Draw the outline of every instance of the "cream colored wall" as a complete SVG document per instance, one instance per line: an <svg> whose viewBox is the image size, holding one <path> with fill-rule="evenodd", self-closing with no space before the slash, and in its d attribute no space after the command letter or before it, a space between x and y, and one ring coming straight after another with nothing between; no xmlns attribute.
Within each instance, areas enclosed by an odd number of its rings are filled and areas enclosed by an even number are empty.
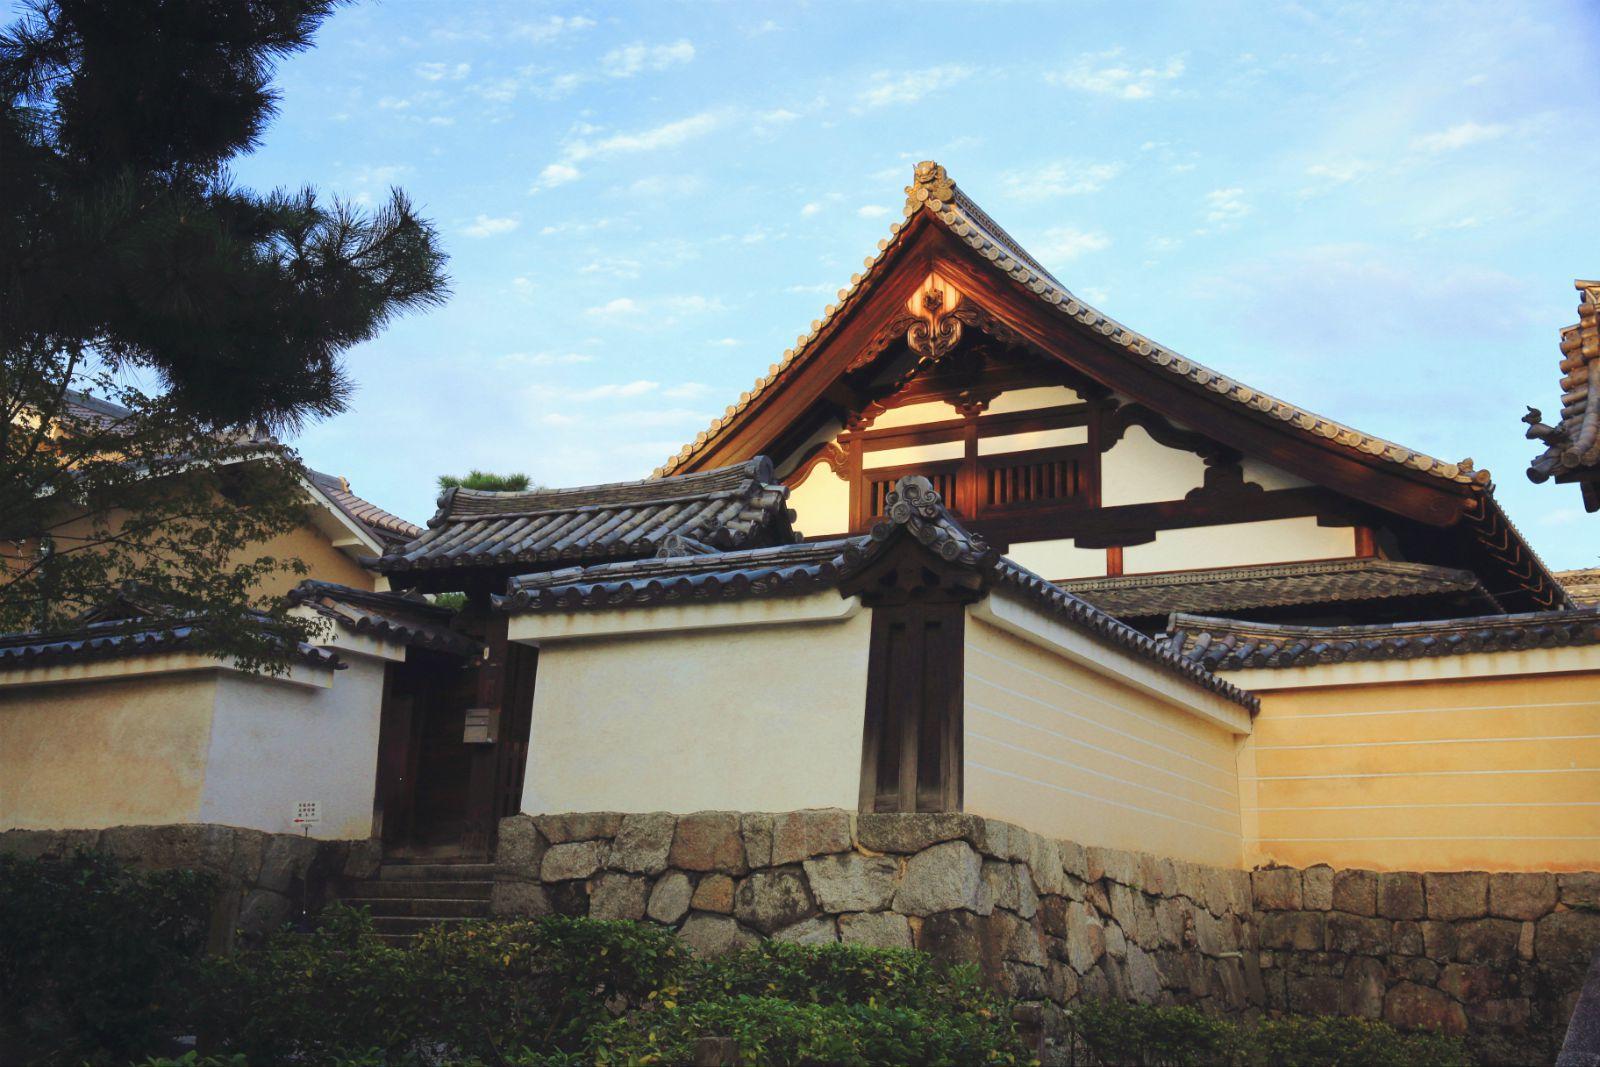
<svg viewBox="0 0 1600 1067"><path fill-rule="evenodd" d="M294 832L289 816L296 800L321 801L322 823L311 828L312 836L329 839L366 839L371 833L385 660L341 651L346 668L336 673L332 687L314 688L286 684L274 679L224 672L218 680L200 821L278 832Z"/></svg>
<svg viewBox="0 0 1600 1067"><path fill-rule="evenodd" d="M1151 543L1127 547L1123 549L1124 574L1350 557L1356 552L1354 528L1319 526L1315 517L1303 517L1161 531Z"/></svg>
<svg viewBox="0 0 1600 1067"><path fill-rule="evenodd" d="M1600 865L1600 668L1577 672L1488 677L1444 676L1433 680L1258 690L1262 703L1242 770L1247 796L1254 799L1253 821L1259 836L1249 861L1394 870L1591 870ZM1388 663L1335 666L1345 682L1361 667L1374 679L1391 673ZM1457 657L1413 662L1449 666ZM1268 685L1267 670L1251 675ZM1529 653L1516 654L1525 666Z"/></svg>
<svg viewBox="0 0 1600 1067"><path fill-rule="evenodd" d="M1012 543L1005 555L1018 564L1051 581L1058 581L1076 578L1103 576L1107 573L1107 554L1105 549L1078 549L1072 539Z"/></svg>
<svg viewBox="0 0 1600 1067"><path fill-rule="evenodd" d="M119 825L195 822L199 814L210 734L216 671L51 686L32 686L0 689L0 829L102 828Z"/></svg>
<svg viewBox="0 0 1600 1067"><path fill-rule="evenodd" d="M1089 844L1144 851L1223 866L1238 866L1242 852L1234 733L1147 693L969 615L965 643L965 809L976 814L1008 820L1043 834Z"/></svg>
<svg viewBox="0 0 1600 1067"><path fill-rule="evenodd" d="M805 480L791 488L787 503L796 514L795 529L805 537L848 533L850 517L850 487L846 478L833 472L826 464L819 464L807 474Z"/></svg>
<svg viewBox="0 0 1600 1067"><path fill-rule="evenodd" d="M607 636L603 632L579 641L542 639L523 803L526 812L696 810L778 811L830 806L857 807L871 613L859 610L840 620ZM715 622L733 604L676 609L681 626ZM606 616L629 613L588 613L589 621L603 627ZM841 598L829 590L830 610L837 613Z"/></svg>
<svg viewBox="0 0 1600 1067"><path fill-rule="evenodd" d="M1204 461L1194 453L1165 447L1154 440L1143 427L1135 425L1128 428L1121 439L1101 456L1101 504L1106 507L1184 499L1188 492L1204 485Z"/></svg>

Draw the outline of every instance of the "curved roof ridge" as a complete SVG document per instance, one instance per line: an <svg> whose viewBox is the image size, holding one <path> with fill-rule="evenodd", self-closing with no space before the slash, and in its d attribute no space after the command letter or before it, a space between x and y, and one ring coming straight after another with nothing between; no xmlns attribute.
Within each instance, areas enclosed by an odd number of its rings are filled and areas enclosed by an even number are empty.
<svg viewBox="0 0 1600 1067"><path fill-rule="evenodd" d="M838 298L783 357L709 427L654 472L656 476L669 474L692 458L796 363L804 361L814 344L843 311L857 302L865 281L876 275L908 225L920 211L927 211L1003 273L1033 291L1041 300L1121 345L1135 355L1241 405L1357 451L1429 475L1465 485L1487 486L1492 478L1487 470L1476 470L1470 459L1452 463L1361 431L1248 386L1171 350L1108 316L1071 293L950 179L942 166L929 160L917 165L912 184L906 188L905 221L892 224L889 239L879 242L878 254L866 260L866 273L853 275L848 287L839 290Z"/></svg>

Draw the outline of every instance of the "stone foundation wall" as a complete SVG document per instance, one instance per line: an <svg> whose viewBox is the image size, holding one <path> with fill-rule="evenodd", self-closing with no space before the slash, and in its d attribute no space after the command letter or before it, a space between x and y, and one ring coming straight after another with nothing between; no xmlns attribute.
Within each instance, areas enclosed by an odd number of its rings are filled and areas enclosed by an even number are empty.
<svg viewBox="0 0 1600 1067"><path fill-rule="evenodd" d="M1150 855L1053 841L1003 822L958 814L896 815L814 810L779 814L704 812L685 815L590 813L514 817L501 821L493 909L499 915L565 914L650 921L673 927L697 952L714 954L752 944L760 938L920 948L944 959L978 963L997 988L1025 1003L1024 1015L1046 1023L1051 1008L1083 996L1193 1005L1228 1014L1337 1012L1468 1036L1489 1060L1552 1058L1600 937L1600 874L1379 873L1331 868L1226 870Z"/></svg>
<svg viewBox="0 0 1600 1067"><path fill-rule="evenodd" d="M1382 1019L1403 1028L1424 1028L1468 1036L1487 1059L1513 1062L1552 1061L1580 991L1591 956L1600 946L1600 873L1375 872L1321 867L1257 869L1252 876L1266 1008L1279 1011L1346 1014Z"/></svg>
<svg viewBox="0 0 1600 1067"><path fill-rule="evenodd" d="M130 865L145 870L188 868L216 874L219 887L211 918L211 948L223 952L239 942L249 945L286 923L301 921L330 898L334 882L341 877L366 878L377 870L382 850L376 841L332 841L211 824L174 824L155 826L126 826L97 830L11 830L0 833L0 852L28 858L62 858L77 850L104 850Z"/></svg>

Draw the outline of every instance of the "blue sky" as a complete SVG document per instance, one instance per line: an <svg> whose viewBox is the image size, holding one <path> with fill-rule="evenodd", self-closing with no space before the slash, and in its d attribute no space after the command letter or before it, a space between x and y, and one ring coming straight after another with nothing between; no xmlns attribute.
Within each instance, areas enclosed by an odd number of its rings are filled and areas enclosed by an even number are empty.
<svg viewBox="0 0 1600 1067"><path fill-rule="evenodd" d="M328 21L316 48L281 67L282 111L263 148L236 168L241 182L258 187L307 183L362 201L402 185L442 229L456 294L445 309L406 319L347 359L358 390L349 413L306 430L296 442L314 467L347 475L358 492L417 521L431 515L435 475L474 467L522 471L552 486L644 476L735 399L815 318L897 218L914 161L932 157L1072 289L1122 321L1199 361L1331 417L1451 460L1469 455L1495 472L1505 506L1553 567L1595 564L1600 517L1583 516L1575 488L1529 485L1522 472L1535 449L1520 436L1523 403L1556 409L1556 332L1576 318L1572 278L1600 275L1600 7L1593 3L1394 4L879 3L558 5L393 0L347 8Z"/></svg>

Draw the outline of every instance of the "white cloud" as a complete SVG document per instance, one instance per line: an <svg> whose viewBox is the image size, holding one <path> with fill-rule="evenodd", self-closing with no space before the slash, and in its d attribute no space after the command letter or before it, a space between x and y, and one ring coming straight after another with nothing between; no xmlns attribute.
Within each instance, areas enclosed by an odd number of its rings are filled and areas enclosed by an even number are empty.
<svg viewBox="0 0 1600 1067"><path fill-rule="evenodd" d="M651 45L635 42L610 51L602 58L601 65L603 72L608 76L616 78L628 78L645 71L659 71L691 62L696 54L693 44L688 39L680 39L671 43Z"/></svg>
<svg viewBox="0 0 1600 1067"><path fill-rule="evenodd" d="M1068 227L1058 227L1046 231L1043 240L1031 249L1046 263L1070 261L1088 253L1104 250L1110 246L1112 240L1103 234L1083 231Z"/></svg>
<svg viewBox="0 0 1600 1067"><path fill-rule="evenodd" d="M585 314L595 318L614 319L629 317L639 314L643 309L637 301L626 297L618 297L604 304L586 309Z"/></svg>
<svg viewBox="0 0 1600 1067"><path fill-rule="evenodd" d="M602 385L575 391L569 394L573 400L589 400L634 397L653 392L659 388L660 382L648 380L636 380L626 383Z"/></svg>
<svg viewBox="0 0 1600 1067"><path fill-rule="evenodd" d="M729 337L724 337L710 342L712 345L720 347L736 347L741 343L737 338Z"/></svg>
<svg viewBox="0 0 1600 1067"><path fill-rule="evenodd" d="M897 104L915 103L936 90L966 81L974 72L972 68L960 65L946 65L895 73L880 71L872 75L867 86L857 95L857 109L871 109Z"/></svg>
<svg viewBox="0 0 1600 1067"><path fill-rule="evenodd" d="M634 278L639 276L642 265L638 260L621 257L612 257L593 260L578 269L580 274L601 274L618 278Z"/></svg>
<svg viewBox="0 0 1600 1067"><path fill-rule="evenodd" d="M566 17L553 15L539 21L523 23L512 28L511 36L540 43L552 40L562 35L592 28L596 25L594 20L581 16Z"/></svg>
<svg viewBox="0 0 1600 1067"><path fill-rule="evenodd" d="M698 314L725 311L726 307L719 298L696 295L669 296L655 302L658 307L670 314Z"/></svg>
<svg viewBox="0 0 1600 1067"><path fill-rule="evenodd" d="M435 82L443 80L459 80L465 78L471 71L471 64L466 62L451 64L440 62L419 63L415 68L415 73L420 77L426 80Z"/></svg>
<svg viewBox="0 0 1600 1067"><path fill-rule="evenodd" d="M819 283L815 284L793 284L786 287L783 292L794 294L813 294L832 293L838 290L838 286L827 283Z"/></svg>
<svg viewBox="0 0 1600 1067"><path fill-rule="evenodd" d="M814 216L823 210L823 205L819 202L812 201L805 204L800 210L800 214L804 217Z"/></svg>
<svg viewBox="0 0 1600 1067"><path fill-rule="evenodd" d="M1245 190L1239 186L1214 190L1206 194L1207 221L1216 224L1230 223L1250 214L1251 208L1245 197Z"/></svg>
<svg viewBox="0 0 1600 1067"><path fill-rule="evenodd" d="M1122 49L1113 49L1101 53L1081 55L1065 69L1046 73L1045 78L1051 84L1094 94L1129 100L1150 98L1165 84L1174 81L1184 73L1185 63L1181 57L1173 57L1163 66L1138 67L1121 62Z"/></svg>
<svg viewBox="0 0 1600 1067"><path fill-rule="evenodd" d="M681 400L693 399L709 392L709 387L702 383L696 382L688 382L665 389L662 394L665 398Z"/></svg>
<svg viewBox="0 0 1600 1067"><path fill-rule="evenodd" d="M870 219L884 217L890 213L890 209L881 205L865 205L857 209L856 214L861 217Z"/></svg>
<svg viewBox="0 0 1600 1067"><path fill-rule="evenodd" d="M542 351L533 353L519 352L508 353L500 357L499 362L505 365L518 365L542 367L552 366L585 364L593 362L595 357L591 354L572 352L558 352Z"/></svg>
<svg viewBox="0 0 1600 1067"><path fill-rule="evenodd" d="M650 198L681 198L691 196L705 187L705 180L697 175L650 175L636 180L628 186L628 192L635 196Z"/></svg>
<svg viewBox="0 0 1600 1067"><path fill-rule="evenodd" d="M463 228L462 232L467 236L475 238L486 238L512 232L520 226L520 219L515 217L494 217L480 213L471 224Z"/></svg>
<svg viewBox="0 0 1600 1067"><path fill-rule="evenodd" d="M577 180L582 172L576 167L569 164L556 162L548 165L542 169L537 180L530 189L530 192L551 188Z"/></svg>
<svg viewBox="0 0 1600 1067"><path fill-rule="evenodd" d="M1033 200L1094 193L1119 175L1125 167L1120 163L1090 163L1073 160L1063 160L1025 171L1010 172L1002 180L1008 194L1017 199Z"/></svg>
<svg viewBox="0 0 1600 1067"><path fill-rule="evenodd" d="M1496 139L1508 132L1509 127L1502 124L1482 124L1472 121L1467 121L1442 130L1414 138L1412 143L1414 148L1424 152L1436 154L1454 151L1476 144Z"/></svg>
<svg viewBox="0 0 1600 1067"><path fill-rule="evenodd" d="M714 131L723 125L728 117L726 111L706 111L640 131L616 134L595 140L576 139L567 145L563 155L569 164L595 158L652 151L676 147Z"/></svg>

